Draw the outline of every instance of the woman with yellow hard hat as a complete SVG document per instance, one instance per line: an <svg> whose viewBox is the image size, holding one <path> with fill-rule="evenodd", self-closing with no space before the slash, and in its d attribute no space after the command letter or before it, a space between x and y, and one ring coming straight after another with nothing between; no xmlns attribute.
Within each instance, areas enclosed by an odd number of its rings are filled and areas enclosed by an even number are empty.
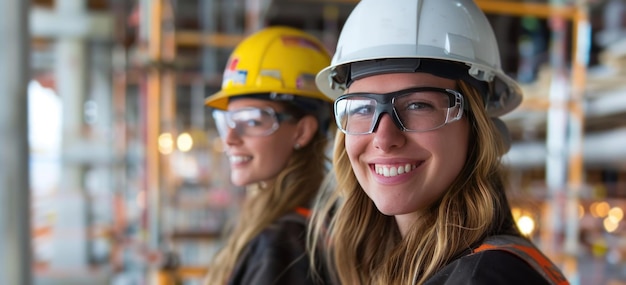
<svg viewBox="0 0 626 285"><path fill-rule="evenodd" d="M286 27L268 27L250 36L238 45L230 56L224 72L221 90L206 99L205 104L214 109L213 114L217 128L224 143L230 163L230 178L234 185L247 187L247 192L236 223L225 244L209 268L206 284L318 284L325 279L322 267L318 265L317 275L312 273L305 241L309 209L325 175L328 159L325 155L328 141L332 110L332 101L318 90L315 84L315 74L330 63L330 56L320 41L314 37L298 29Z"/></svg>

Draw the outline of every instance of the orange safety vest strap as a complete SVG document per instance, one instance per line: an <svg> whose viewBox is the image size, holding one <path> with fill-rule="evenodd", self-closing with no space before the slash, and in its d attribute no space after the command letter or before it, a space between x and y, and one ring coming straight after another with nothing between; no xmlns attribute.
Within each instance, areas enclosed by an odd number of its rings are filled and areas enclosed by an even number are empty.
<svg viewBox="0 0 626 285"><path fill-rule="evenodd" d="M311 210L303 207L297 207L295 210L295 212L305 217L305 218L309 218L311 214Z"/></svg>
<svg viewBox="0 0 626 285"><path fill-rule="evenodd" d="M500 250L508 252L517 256L523 260L536 270L549 281L553 284L560 285L565 285L570 284L555 264L550 261L546 256L534 247L531 243L524 239L519 237L501 235L497 236L489 237L484 243L472 251L475 253L490 250Z"/></svg>

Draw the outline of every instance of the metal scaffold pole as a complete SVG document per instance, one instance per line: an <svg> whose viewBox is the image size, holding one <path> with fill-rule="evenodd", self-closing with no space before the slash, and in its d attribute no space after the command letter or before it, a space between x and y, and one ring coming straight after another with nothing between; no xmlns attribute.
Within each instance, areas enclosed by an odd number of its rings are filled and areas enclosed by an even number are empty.
<svg viewBox="0 0 626 285"><path fill-rule="evenodd" d="M28 15L29 1L17 0L5 0L3 4L3 12L0 18L0 34L6 44L0 45L0 86L2 90L0 98L0 231L0 284L15 284L28 285L32 283L31 268L30 207L28 135L27 110L27 87L30 65L28 59L30 55Z"/></svg>
<svg viewBox="0 0 626 285"><path fill-rule="evenodd" d="M546 161L546 174L547 196L545 212L546 221L543 225L541 242L544 249L549 256L559 259L562 255L564 226L564 209L567 191L566 187L567 177L567 111L567 101L569 97L569 78L566 65L567 43L567 19L560 15L554 15L547 17L551 28L551 44L550 57L551 77L549 96L549 107L547 111L547 120L546 143L547 152ZM550 4L556 7L563 6L562 0L551 0Z"/></svg>
<svg viewBox="0 0 626 285"><path fill-rule="evenodd" d="M571 75L572 89L569 102L568 139L569 158L568 171L568 192L565 212L566 216L564 250L566 258L564 264L564 270L572 284L580 284L578 260L580 247L579 242L580 223L579 218L579 207L582 188L584 187L584 163L583 152L584 130L585 113L583 109L587 77L587 68L590 51L591 29L588 17L588 10L586 0L577 0L577 12L573 19L573 29L572 66Z"/></svg>
<svg viewBox="0 0 626 285"><path fill-rule="evenodd" d="M171 191L172 185L171 175L168 168L168 155L174 145L176 108L176 80L173 68L173 62L175 55L175 41L173 11L172 3L168 0L161 0L151 1L143 0L141 10L145 18L141 24L141 40L146 46L145 52L149 61L143 66L146 70L145 91L144 95L145 109L144 119L146 154L145 195L147 204L146 243L152 255L164 249L163 233L164 229L164 198L167 191ZM159 275L155 280L151 271L149 284L160 284ZM168 143L164 143L165 138L169 137ZM152 270L155 264L150 264Z"/></svg>
<svg viewBox="0 0 626 285"><path fill-rule="evenodd" d="M147 235L147 241L148 245L151 250L157 249L160 243L161 221L161 192L162 182L160 178L161 170L161 157L158 150L158 137L162 130L161 121L163 114L161 103L163 95L162 71L156 67L151 67L147 72L145 103L145 121L146 135L145 139L146 149L146 167L145 188L148 208ZM163 4L161 0L156 1L142 1L142 12L147 17L140 27L148 30L143 33L142 41L146 41L148 48L148 53L150 61L154 63L160 63L163 54L162 47L162 28Z"/></svg>

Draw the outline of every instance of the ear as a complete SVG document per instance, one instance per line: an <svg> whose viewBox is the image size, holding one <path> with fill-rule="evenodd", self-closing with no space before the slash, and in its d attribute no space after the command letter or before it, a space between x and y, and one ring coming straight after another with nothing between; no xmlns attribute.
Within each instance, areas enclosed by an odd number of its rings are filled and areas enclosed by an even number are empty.
<svg viewBox="0 0 626 285"><path fill-rule="evenodd" d="M303 147L310 143L310 142L314 136L318 129L318 123L315 117L308 115L300 119L297 124L297 128L295 132L295 145L299 145L299 146Z"/></svg>

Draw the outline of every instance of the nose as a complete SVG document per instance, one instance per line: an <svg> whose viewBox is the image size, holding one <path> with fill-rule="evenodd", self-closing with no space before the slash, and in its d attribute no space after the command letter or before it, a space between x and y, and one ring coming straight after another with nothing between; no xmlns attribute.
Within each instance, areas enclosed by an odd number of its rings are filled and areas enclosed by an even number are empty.
<svg viewBox="0 0 626 285"><path fill-rule="evenodd" d="M241 143L242 142L241 138L236 129L237 128L231 128L227 126L224 131L223 138L224 143L227 145L236 145Z"/></svg>
<svg viewBox="0 0 626 285"><path fill-rule="evenodd" d="M374 147L383 151L389 151L395 148L400 147L406 143L406 138L404 133L396 124L389 114L385 113L381 117L375 130L373 134L374 136L373 143Z"/></svg>

